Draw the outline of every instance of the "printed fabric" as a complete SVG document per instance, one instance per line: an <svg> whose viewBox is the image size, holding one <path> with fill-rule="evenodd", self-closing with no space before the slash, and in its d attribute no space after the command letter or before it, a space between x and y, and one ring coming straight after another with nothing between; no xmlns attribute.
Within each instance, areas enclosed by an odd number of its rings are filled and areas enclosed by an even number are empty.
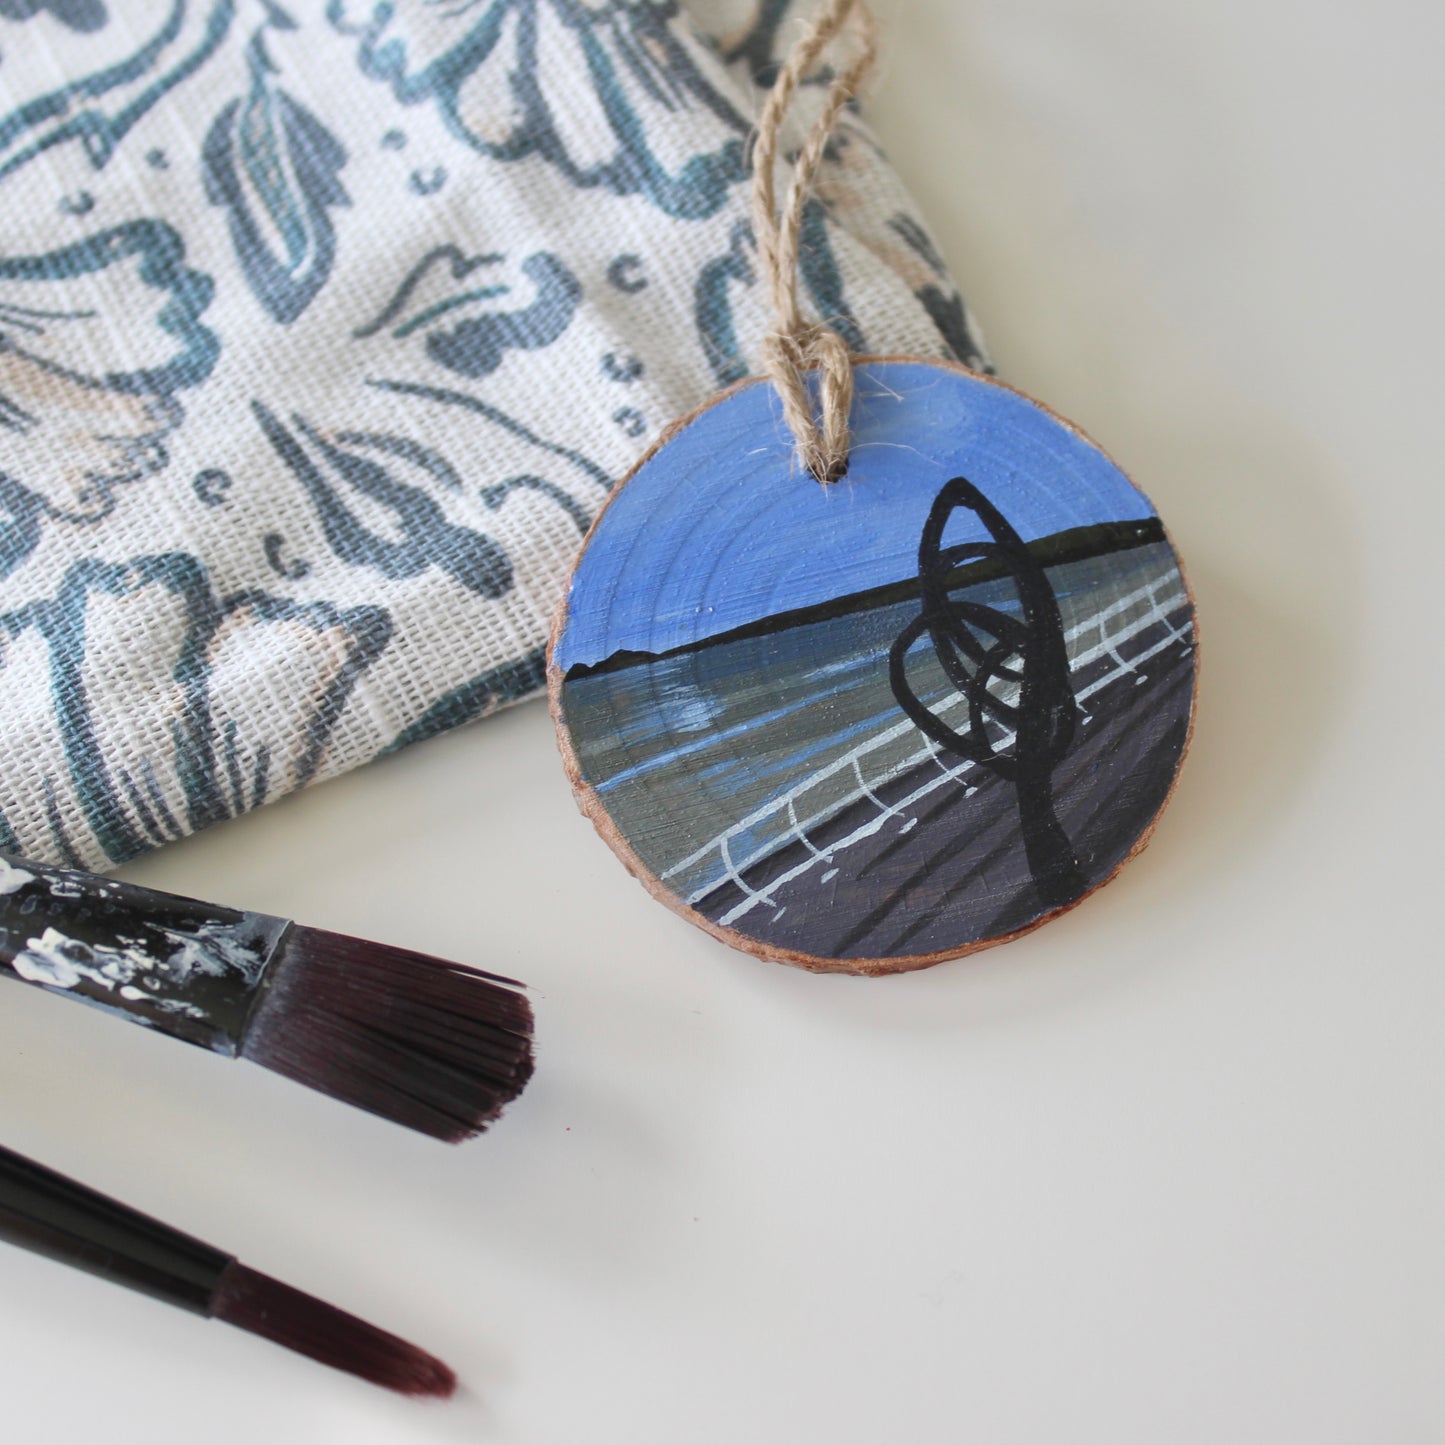
<svg viewBox="0 0 1445 1445"><path fill-rule="evenodd" d="M99 869L526 697L542 687L547 628L578 544L609 490L661 430L722 386L757 371L768 315L748 224L748 133L798 20L787 0L229 0L0 0L0 850ZM859 351L944 356L983 366L978 335L915 210L860 118L850 113L834 142L806 218L802 281L811 305ZM795 148L810 117L802 107L787 138Z"/></svg>

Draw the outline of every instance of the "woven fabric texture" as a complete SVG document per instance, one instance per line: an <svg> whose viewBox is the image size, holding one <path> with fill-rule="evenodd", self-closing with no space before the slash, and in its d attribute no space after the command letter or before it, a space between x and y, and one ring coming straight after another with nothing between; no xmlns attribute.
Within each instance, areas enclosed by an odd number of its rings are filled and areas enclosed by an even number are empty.
<svg viewBox="0 0 1445 1445"><path fill-rule="evenodd" d="M784 0L328 0L0 0L0 850L100 869L537 692L549 620L581 536L608 490L660 430L721 386L758 370L768 316L748 221L748 132L798 15ZM860 118L850 113L832 147L805 224L804 293L856 350L983 360L977 334L914 209ZM812 109L794 114L784 149L800 144Z"/></svg>

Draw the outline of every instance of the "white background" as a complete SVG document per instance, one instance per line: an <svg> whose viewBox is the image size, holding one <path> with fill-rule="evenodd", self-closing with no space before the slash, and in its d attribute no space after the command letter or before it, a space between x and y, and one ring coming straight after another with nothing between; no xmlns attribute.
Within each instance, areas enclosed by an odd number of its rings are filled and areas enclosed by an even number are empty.
<svg viewBox="0 0 1445 1445"><path fill-rule="evenodd" d="M491 1441L533 1445L1207 1445L1422 1445L1445 1440L1445 956L1439 937L1442 443L1442 11L1436 0L1311 4L1274 0L899 0L886 6L889 63L871 112L987 330L1001 374L1083 424L1151 493L1191 566L1205 639L1202 703L1192 756L1151 849L1098 898L1033 937L971 960L881 982L813 977L730 953L646 898L573 808L542 705L526 706L168 850L125 876L514 972L535 985L541 1069L493 1133L456 1152L332 1105L255 1068L228 1065L27 990L6 988L0 1030L4 1141L236 1251L249 1262L417 1339L456 1365L468 1388L451 1406L421 1407L15 1250L0 1254L0 1430L18 1445Z"/></svg>

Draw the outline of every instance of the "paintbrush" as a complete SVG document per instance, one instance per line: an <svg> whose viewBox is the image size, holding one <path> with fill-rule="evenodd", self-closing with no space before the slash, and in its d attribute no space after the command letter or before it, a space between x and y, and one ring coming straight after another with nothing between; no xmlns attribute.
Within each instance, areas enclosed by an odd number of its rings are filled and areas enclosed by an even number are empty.
<svg viewBox="0 0 1445 1445"><path fill-rule="evenodd" d="M245 1059L343 1101L450 1143L482 1131L523 1088L532 1071L532 1009L515 981L410 951L298 925L276 917L217 906L93 875L0 856L0 973L72 997L221 1054Z"/></svg>
<svg viewBox="0 0 1445 1445"><path fill-rule="evenodd" d="M410 1395L450 1396L456 1387L455 1375L445 1364L408 1342L246 1266L233 1257L0 1146L0 1238L198 1314L220 1320L382 1386Z"/></svg>

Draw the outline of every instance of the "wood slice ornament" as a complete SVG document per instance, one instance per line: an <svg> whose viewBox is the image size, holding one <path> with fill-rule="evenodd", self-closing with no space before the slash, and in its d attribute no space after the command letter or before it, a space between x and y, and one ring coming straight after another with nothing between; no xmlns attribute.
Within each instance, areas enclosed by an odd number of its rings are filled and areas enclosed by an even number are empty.
<svg viewBox="0 0 1445 1445"><path fill-rule="evenodd" d="M1196 671L1193 606L1177 555L1151 505L1101 449L1034 400L958 365L926 359L856 359L848 474L827 486L800 472L775 387L749 380L714 399L664 437L612 495L585 542L555 625L547 677L563 757L584 812L650 892L723 941L756 955L814 970L880 974L922 967L1018 936L1081 901L1142 847L1171 791L1190 736Z"/></svg>
<svg viewBox="0 0 1445 1445"><path fill-rule="evenodd" d="M1172 788L1191 733L1196 675L1193 604L1177 556L1149 502L1097 446L1034 400L950 361L851 357L838 334L799 311L797 258L803 206L830 134L873 59L872 24L862 0L824 0L817 20L779 72L755 137L753 209L761 272L771 289L776 328L764 343L769 375L726 390L666 433L611 496L586 538L554 626L548 660L549 695L564 760L583 811L648 890L708 932L743 951L813 970L881 974L919 968L1019 936L1078 903L1143 847ZM852 64L833 73L822 110L797 158L780 217L773 197L778 129L804 75L851 22L859 44Z"/></svg>

